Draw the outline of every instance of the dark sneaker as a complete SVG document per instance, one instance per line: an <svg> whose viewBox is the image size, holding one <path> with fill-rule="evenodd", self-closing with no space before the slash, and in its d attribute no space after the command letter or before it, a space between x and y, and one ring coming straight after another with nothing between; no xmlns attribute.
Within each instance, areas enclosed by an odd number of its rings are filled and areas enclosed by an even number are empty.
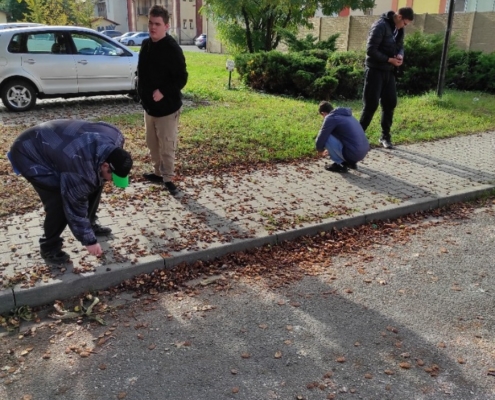
<svg viewBox="0 0 495 400"><path fill-rule="evenodd" d="M173 182L169 181L168 182L164 182L164 185L165 189L169 191L171 195L176 195L179 193L179 189L177 187Z"/></svg>
<svg viewBox="0 0 495 400"><path fill-rule="evenodd" d="M101 224L96 223L94 224L92 224L92 228L96 236L104 236L109 235L112 231L112 229L108 227L100 225Z"/></svg>
<svg viewBox="0 0 495 400"><path fill-rule="evenodd" d="M147 180L153 182L163 182L163 178L160 176L153 173L146 173L142 176Z"/></svg>
<svg viewBox="0 0 495 400"><path fill-rule="evenodd" d="M47 252L40 251L42 257L46 263L55 264L63 264L69 261L70 257L69 254L61 250L57 250L59 251Z"/></svg>
<svg viewBox="0 0 495 400"><path fill-rule="evenodd" d="M350 162L346 161L345 161L341 164L344 166L350 169L356 170L358 169L357 164L357 163Z"/></svg>
<svg viewBox="0 0 495 400"><path fill-rule="evenodd" d="M326 165L325 168L327 171L334 172L344 173L348 171L346 166L340 164L334 163L330 165Z"/></svg>
<svg viewBox="0 0 495 400"><path fill-rule="evenodd" d="M392 143L388 140L382 139L380 139L380 142L384 148L388 149L392 149L393 147Z"/></svg>

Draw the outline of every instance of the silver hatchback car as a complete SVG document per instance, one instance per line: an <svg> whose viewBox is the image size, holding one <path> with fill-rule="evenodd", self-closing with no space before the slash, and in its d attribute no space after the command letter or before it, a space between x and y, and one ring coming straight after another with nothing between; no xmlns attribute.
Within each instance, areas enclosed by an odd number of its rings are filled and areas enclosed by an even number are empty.
<svg viewBox="0 0 495 400"><path fill-rule="evenodd" d="M38 27L5 29L0 31L0 96L5 107L12 111L25 111L34 107L37 99L61 97L65 98L117 94L128 94L135 97L136 91L136 77L138 54L108 37L88 28L68 26L42 26Z"/></svg>

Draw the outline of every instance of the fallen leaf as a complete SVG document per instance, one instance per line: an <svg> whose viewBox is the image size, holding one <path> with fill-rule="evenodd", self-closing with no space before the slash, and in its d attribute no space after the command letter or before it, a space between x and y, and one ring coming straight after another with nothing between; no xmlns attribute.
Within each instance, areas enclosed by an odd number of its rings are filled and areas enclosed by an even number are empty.
<svg viewBox="0 0 495 400"><path fill-rule="evenodd" d="M127 395L127 393L125 392L120 392L117 397L120 400L124 399Z"/></svg>
<svg viewBox="0 0 495 400"><path fill-rule="evenodd" d="M369 373L368 373L363 376L367 379L372 379L373 377L373 375Z"/></svg>
<svg viewBox="0 0 495 400"><path fill-rule="evenodd" d="M399 363L399 366L404 369L409 369L411 368L411 364L408 362L403 362Z"/></svg>
<svg viewBox="0 0 495 400"><path fill-rule="evenodd" d="M246 352L245 352L241 354L241 357L245 359L247 359L251 357L250 353Z"/></svg>
<svg viewBox="0 0 495 400"><path fill-rule="evenodd" d="M234 393L234 394L239 392L239 387L235 387L233 388L232 389L232 393Z"/></svg>
<svg viewBox="0 0 495 400"><path fill-rule="evenodd" d="M264 329L265 329L269 326L266 324L261 324L260 323L259 328Z"/></svg>
<svg viewBox="0 0 495 400"><path fill-rule="evenodd" d="M274 356L274 358L278 359L282 357L282 353L281 351L277 351Z"/></svg>
<svg viewBox="0 0 495 400"><path fill-rule="evenodd" d="M148 347L149 350L154 350L156 347L156 345L154 344L150 344Z"/></svg>
<svg viewBox="0 0 495 400"><path fill-rule="evenodd" d="M346 360L344 356L340 356L342 357L339 357L335 360L340 363L344 363Z"/></svg>
<svg viewBox="0 0 495 400"><path fill-rule="evenodd" d="M391 369L386 369L384 372L385 374L390 375L394 375L394 371L390 370Z"/></svg>

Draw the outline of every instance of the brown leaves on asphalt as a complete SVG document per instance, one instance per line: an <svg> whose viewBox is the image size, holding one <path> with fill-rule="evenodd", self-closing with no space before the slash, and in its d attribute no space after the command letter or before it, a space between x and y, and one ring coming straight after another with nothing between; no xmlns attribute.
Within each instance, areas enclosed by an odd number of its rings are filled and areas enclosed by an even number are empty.
<svg viewBox="0 0 495 400"><path fill-rule="evenodd" d="M415 235L436 222L421 222L442 215L444 223L466 218L474 208L473 204L453 204L447 209L416 213L393 221L380 221L357 227L321 233L312 237L303 237L291 242L286 242L273 246L268 245L261 248L230 254L211 261L198 261L188 264L183 263L170 270L156 270L148 274L143 274L123 282L117 287L110 289L110 292L130 290L138 296L172 290L184 290L188 293L194 290L188 282L207 282L217 290L228 290L229 280L243 279L257 281L262 277L268 286L275 288L300 280L305 276L313 276L327 273L331 258L338 255L354 254L363 262L370 259L365 249L371 246L393 242L406 243ZM365 283L387 285L386 279L366 278ZM294 307L301 307L301 302L292 300L288 302ZM277 304L282 305L286 304L286 300L279 300ZM357 267L361 269L360 275L365 271L362 267ZM347 293L352 293L352 289L348 288ZM335 275L331 279L338 279Z"/></svg>

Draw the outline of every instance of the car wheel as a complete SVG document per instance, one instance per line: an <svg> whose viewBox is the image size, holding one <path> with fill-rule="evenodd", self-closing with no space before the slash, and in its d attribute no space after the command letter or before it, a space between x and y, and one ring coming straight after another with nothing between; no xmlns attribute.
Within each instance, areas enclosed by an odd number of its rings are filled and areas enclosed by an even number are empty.
<svg viewBox="0 0 495 400"><path fill-rule="evenodd" d="M134 45L134 41L130 40L128 43L128 46L130 46Z"/></svg>
<svg viewBox="0 0 495 400"><path fill-rule="evenodd" d="M4 85L1 94L2 101L6 108L12 111L18 112L30 110L36 103L36 93L32 84L24 80L12 80Z"/></svg>

